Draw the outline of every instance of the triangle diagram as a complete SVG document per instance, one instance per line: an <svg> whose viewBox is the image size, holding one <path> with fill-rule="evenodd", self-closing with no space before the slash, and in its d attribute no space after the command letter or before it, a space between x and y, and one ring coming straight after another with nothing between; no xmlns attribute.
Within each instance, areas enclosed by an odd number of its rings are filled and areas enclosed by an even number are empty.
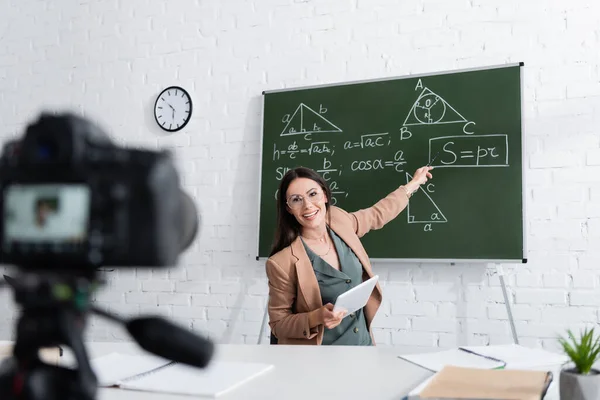
<svg viewBox="0 0 600 400"><path fill-rule="evenodd" d="M303 134L330 132L342 132L341 129L303 103L301 102L279 136L283 136Z"/></svg>
<svg viewBox="0 0 600 400"><path fill-rule="evenodd" d="M437 205L426 191L421 186L418 191L413 194L407 208L407 222L410 224L422 223L426 224L431 223L444 223L448 221ZM406 172L407 183L412 180L412 176Z"/></svg>
<svg viewBox="0 0 600 400"><path fill-rule="evenodd" d="M425 87L413 105L404 122L403 126L416 125L427 125L468 122L465 118L440 96Z"/></svg>

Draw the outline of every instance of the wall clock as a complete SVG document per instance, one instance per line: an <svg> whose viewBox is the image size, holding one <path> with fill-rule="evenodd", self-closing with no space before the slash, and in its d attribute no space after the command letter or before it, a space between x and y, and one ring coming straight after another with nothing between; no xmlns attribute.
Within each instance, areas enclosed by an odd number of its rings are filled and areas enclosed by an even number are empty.
<svg viewBox="0 0 600 400"><path fill-rule="evenodd" d="M154 110L155 119L158 125L164 130L170 132L174 132L180 130L188 124L192 114L192 101L188 92L179 86L172 86L163 90L156 99Z"/></svg>

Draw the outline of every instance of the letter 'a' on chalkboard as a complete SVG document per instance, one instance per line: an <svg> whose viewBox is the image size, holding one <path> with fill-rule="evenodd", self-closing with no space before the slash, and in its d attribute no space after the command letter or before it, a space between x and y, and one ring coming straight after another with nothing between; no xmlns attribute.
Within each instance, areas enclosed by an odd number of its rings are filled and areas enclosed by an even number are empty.
<svg viewBox="0 0 600 400"><path fill-rule="evenodd" d="M281 178L291 168L305 166L315 169L329 184L332 194L331 204L350 212L370 207L410 179L418 168L431 164L433 177L411 196L407 208L381 229L371 231L361 238L370 258L377 260L429 261L526 262L524 195L524 156L522 118L522 63L462 70L268 91L263 92L263 113L261 145L258 251L257 259L269 256L276 225L276 194Z"/></svg>

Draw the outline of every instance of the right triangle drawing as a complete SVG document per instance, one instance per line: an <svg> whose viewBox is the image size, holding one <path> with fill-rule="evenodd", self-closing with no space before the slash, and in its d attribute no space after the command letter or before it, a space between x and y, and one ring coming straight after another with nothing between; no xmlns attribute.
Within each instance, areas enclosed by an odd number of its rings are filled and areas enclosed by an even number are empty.
<svg viewBox="0 0 600 400"><path fill-rule="evenodd" d="M303 103L301 103L296 109L289 121L284 128L280 135L281 136L316 133L331 132L342 132L341 129Z"/></svg>
<svg viewBox="0 0 600 400"><path fill-rule="evenodd" d="M426 125L469 122L465 118L440 96L425 87L413 105L404 122L403 126L416 125Z"/></svg>
<svg viewBox="0 0 600 400"><path fill-rule="evenodd" d="M411 197L411 199L407 207L407 222L410 224L422 223L426 224L433 223L444 223L448 221L437 205L426 191L421 186ZM413 177L408 173L406 173L407 183L411 181Z"/></svg>

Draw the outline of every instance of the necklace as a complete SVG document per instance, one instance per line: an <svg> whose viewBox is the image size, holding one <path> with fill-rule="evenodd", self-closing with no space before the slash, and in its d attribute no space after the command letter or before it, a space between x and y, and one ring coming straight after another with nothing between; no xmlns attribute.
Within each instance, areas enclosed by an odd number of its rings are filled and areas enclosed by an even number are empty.
<svg viewBox="0 0 600 400"><path fill-rule="evenodd" d="M328 255L331 250L331 241L326 239L327 243L328 241L328 248L327 252L323 254L319 254L315 252L319 257L323 257L327 255ZM305 239L307 239L303 237L304 236L300 236L302 237ZM326 238L326 236L324 237Z"/></svg>
<svg viewBox="0 0 600 400"><path fill-rule="evenodd" d="M328 241L329 245L328 249L326 253L321 255L322 254L316 254L320 257L323 257L329 254L329 253L331 249L331 243L332 242Z"/></svg>

